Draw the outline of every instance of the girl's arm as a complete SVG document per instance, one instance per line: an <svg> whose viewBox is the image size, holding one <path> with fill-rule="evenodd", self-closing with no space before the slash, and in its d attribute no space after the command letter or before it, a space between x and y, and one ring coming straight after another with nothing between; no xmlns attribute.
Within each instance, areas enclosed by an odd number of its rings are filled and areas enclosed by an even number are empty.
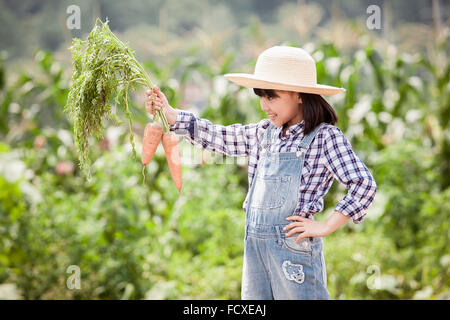
<svg viewBox="0 0 450 320"><path fill-rule="evenodd" d="M325 222L316 221L302 217L296 215L287 217L286 220L295 222L288 225L283 230L288 231L286 235L288 237L295 233L301 233L296 239L297 243L300 239L310 237L323 237L327 236L337 230L349 220L350 220L350 217L336 210Z"/></svg>
<svg viewBox="0 0 450 320"><path fill-rule="evenodd" d="M292 222L283 229L287 232L286 236L288 237L296 233L301 233L296 239L297 242L306 237L322 237L327 236L342 226L347 221L352 219L354 223L360 223L366 214L365 211L372 203L375 197L377 186L375 180L366 166L353 151L350 143L339 128L333 126L324 132L324 162L325 166L340 183L346 186L348 190L347 194L337 205L333 214L325 222L311 220L297 215L291 216L285 219Z"/></svg>
<svg viewBox="0 0 450 320"><path fill-rule="evenodd" d="M178 110L170 106L167 99L156 85L152 90L147 90L146 107L147 112L153 114L162 108L169 124L170 130L180 135L193 145L205 150L221 153L230 156L248 156L251 148L258 143L258 136L262 130L259 129L269 123L270 119L263 119L258 123L245 125L239 124L235 124L227 126L212 124L209 120L196 117L193 113L182 110ZM152 99L156 105L151 107Z"/></svg>
<svg viewBox="0 0 450 320"><path fill-rule="evenodd" d="M335 210L333 214L325 221L326 227L327 225L326 231L327 235L331 234L332 233L338 229L343 225L351 218L336 210Z"/></svg>
<svg viewBox="0 0 450 320"><path fill-rule="evenodd" d="M269 119L264 119L257 123L245 125L239 124L234 124L226 126L216 124L212 124L209 120L197 117L193 113L179 109L177 118L174 125L170 125L170 129L180 135L193 145L202 149L223 154L234 157L241 156L248 156L251 148L257 143L257 137L261 128Z"/></svg>
<svg viewBox="0 0 450 320"><path fill-rule="evenodd" d="M325 160L324 164L336 180L347 188L348 191L344 198L336 205L335 210L351 218L354 223L360 223L364 218L366 214L365 210L371 205L374 200L377 189L377 185L370 171L354 152L350 143L339 128L332 126L324 133L324 148Z"/></svg>

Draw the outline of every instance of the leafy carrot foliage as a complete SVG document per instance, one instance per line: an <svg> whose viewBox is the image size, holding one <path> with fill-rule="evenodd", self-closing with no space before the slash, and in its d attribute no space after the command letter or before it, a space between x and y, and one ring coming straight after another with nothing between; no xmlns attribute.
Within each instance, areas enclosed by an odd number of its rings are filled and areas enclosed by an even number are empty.
<svg viewBox="0 0 450 320"><path fill-rule="evenodd" d="M102 122L104 118L112 120L117 124L122 123L110 103L113 97L116 103L121 106L129 122L130 138L135 159L136 155L132 125L131 113L128 106L129 90L134 90L140 85L151 88L153 85L147 74L135 57L135 53L129 46L118 39L109 28L107 19L104 23L98 18L86 41L74 37L71 48L73 67L72 82L64 110L74 122L75 143L79 156L79 165L90 177L89 137L103 138L104 126ZM167 123L164 114L159 114L165 127Z"/></svg>

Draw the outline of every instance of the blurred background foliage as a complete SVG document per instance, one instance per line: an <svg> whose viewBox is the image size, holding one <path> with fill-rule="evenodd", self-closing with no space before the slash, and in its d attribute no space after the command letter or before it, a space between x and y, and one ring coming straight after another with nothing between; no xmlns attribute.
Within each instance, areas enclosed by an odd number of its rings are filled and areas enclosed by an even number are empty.
<svg viewBox="0 0 450 320"><path fill-rule="evenodd" d="M1 30L0 38L0 299L239 299L241 278L245 216L241 208L248 187L246 158L227 158L196 149L180 137L183 166L183 191L177 196L161 146L147 169L145 184L142 180L140 160L132 158L128 129L109 124L104 140L92 142L93 180L87 181L79 171L71 124L62 110L66 100L71 72L71 58L68 49L72 37L86 37L96 17L109 17L112 30L123 40L128 41L151 76L176 108L188 110L217 124L256 123L265 116L252 90L231 84L222 75L228 72L252 72L259 52L275 44L299 46L309 51L317 62L318 82L347 88L347 93L327 98L339 115L338 126L350 140L355 151L371 170L378 184L377 196L363 224L349 224L324 239L329 291L333 299L449 299L450 260L449 243L450 194L449 17L448 3L443 1L263 1L149 1L4 1L0 3ZM143 107L143 91L134 93L132 108L135 137L141 137L148 118ZM325 198L325 210L315 218L324 221L345 194L346 189L335 182ZM378 4L382 10L383 24L381 30L369 30L365 24L368 4ZM66 29L66 7L75 3L81 7L81 30ZM69 290L66 285L69 265L78 265L81 271L81 289Z"/></svg>

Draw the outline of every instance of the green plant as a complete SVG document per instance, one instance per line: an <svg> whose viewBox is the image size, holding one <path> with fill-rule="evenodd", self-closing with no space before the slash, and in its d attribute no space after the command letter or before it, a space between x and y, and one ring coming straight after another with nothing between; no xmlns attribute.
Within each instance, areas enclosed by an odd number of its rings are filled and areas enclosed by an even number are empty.
<svg viewBox="0 0 450 320"><path fill-rule="evenodd" d="M94 135L98 138L103 138L104 127L102 121L104 117L115 121L117 125L121 123L110 104L110 99L114 97L117 104L121 102L129 122L130 138L133 148L133 155L136 160L136 154L134 142L134 135L131 129L132 123L131 114L128 105L128 90L135 90L139 84L151 88L153 84L145 71L135 58L134 51L116 37L108 27L108 19L105 23L98 19L86 42L74 37L71 48L73 63L72 85L68 96L68 100L64 110L69 113L74 122L74 130L76 138L75 144L79 152L80 166L83 170L88 169L90 162L88 157L89 149L89 136ZM168 123L163 112L159 110L157 115L162 119L165 133L169 131ZM91 172L87 170L89 177Z"/></svg>

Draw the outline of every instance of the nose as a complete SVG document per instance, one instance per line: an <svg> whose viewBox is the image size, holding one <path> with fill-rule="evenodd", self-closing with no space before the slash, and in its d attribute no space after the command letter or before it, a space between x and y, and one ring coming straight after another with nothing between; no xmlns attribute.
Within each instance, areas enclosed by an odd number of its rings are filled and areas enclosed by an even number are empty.
<svg viewBox="0 0 450 320"><path fill-rule="evenodd" d="M261 109L265 112L267 112L269 109L267 104L264 99L261 99L260 101Z"/></svg>

